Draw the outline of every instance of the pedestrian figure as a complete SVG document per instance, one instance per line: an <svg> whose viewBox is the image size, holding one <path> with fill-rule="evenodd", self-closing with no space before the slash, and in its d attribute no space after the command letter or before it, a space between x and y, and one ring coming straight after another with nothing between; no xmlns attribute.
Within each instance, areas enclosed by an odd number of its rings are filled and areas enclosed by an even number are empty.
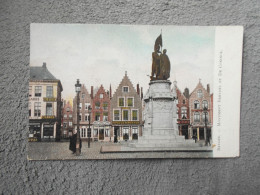
<svg viewBox="0 0 260 195"><path fill-rule="evenodd" d="M197 141L197 135L195 133L192 137L194 141L195 139L195 144Z"/></svg>
<svg viewBox="0 0 260 195"><path fill-rule="evenodd" d="M70 143L69 148L73 153L73 155L76 151L76 144L77 134L73 134L70 138ZM81 147L81 143L80 141L80 145Z"/></svg>

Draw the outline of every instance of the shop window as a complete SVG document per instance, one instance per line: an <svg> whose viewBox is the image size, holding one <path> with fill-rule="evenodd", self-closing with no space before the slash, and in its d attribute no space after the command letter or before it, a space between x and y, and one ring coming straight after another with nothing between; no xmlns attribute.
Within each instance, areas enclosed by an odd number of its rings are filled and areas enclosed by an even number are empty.
<svg viewBox="0 0 260 195"><path fill-rule="evenodd" d="M127 98L127 106L129 107L133 107L133 102L134 102L133 98Z"/></svg>
<svg viewBox="0 0 260 195"><path fill-rule="evenodd" d="M137 140L138 138L138 128L137 127L133 127L132 132L132 138L133 140Z"/></svg>
<svg viewBox="0 0 260 195"><path fill-rule="evenodd" d="M93 133L93 137L98 137L98 129L96 128L94 128Z"/></svg>
<svg viewBox="0 0 260 195"><path fill-rule="evenodd" d="M114 110L114 121L119 121L120 119L120 110Z"/></svg>
<svg viewBox="0 0 260 195"><path fill-rule="evenodd" d="M124 98L119 98L119 107L124 107Z"/></svg>
<svg viewBox="0 0 260 195"><path fill-rule="evenodd" d="M35 97L41 97L42 91L42 86L35 86Z"/></svg>
<svg viewBox="0 0 260 195"><path fill-rule="evenodd" d="M138 110L132 110L132 119L133 121L137 121L138 119Z"/></svg>
<svg viewBox="0 0 260 195"><path fill-rule="evenodd" d="M34 116L40 117L41 115L41 102L35 102L34 105Z"/></svg>
<svg viewBox="0 0 260 195"><path fill-rule="evenodd" d="M110 132L109 128L106 128L105 131L105 137L110 137Z"/></svg>
<svg viewBox="0 0 260 195"><path fill-rule="evenodd" d="M86 128L82 128L80 129L81 131L81 137L86 137Z"/></svg>
<svg viewBox="0 0 260 195"><path fill-rule="evenodd" d="M123 119L124 121L128 121L129 119L128 115L128 113L129 115L128 110L123 110Z"/></svg>
<svg viewBox="0 0 260 195"><path fill-rule="evenodd" d="M46 93L46 97L53 97L53 86L47 86Z"/></svg>
<svg viewBox="0 0 260 195"><path fill-rule="evenodd" d="M200 113L199 112L195 112L194 115L194 122L200 122Z"/></svg>
<svg viewBox="0 0 260 195"><path fill-rule="evenodd" d="M124 140L128 140L129 138L129 129L127 128L123 128L123 138Z"/></svg>
<svg viewBox="0 0 260 195"><path fill-rule="evenodd" d="M200 105L199 101L197 100L195 100L194 103L194 109L199 109Z"/></svg>

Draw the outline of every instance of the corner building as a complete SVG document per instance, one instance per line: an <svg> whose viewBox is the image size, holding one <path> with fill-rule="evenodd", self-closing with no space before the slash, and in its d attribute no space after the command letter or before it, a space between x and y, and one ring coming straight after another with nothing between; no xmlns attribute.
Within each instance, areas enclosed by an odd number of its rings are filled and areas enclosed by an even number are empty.
<svg viewBox="0 0 260 195"><path fill-rule="evenodd" d="M61 136L61 114L62 108L61 93L63 89L60 80L55 78L47 69L46 62L40 67L30 67L29 95L29 141L59 141Z"/></svg>
<svg viewBox="0 0 260 195"><path fill-rule="evenodd" d="M118 140L136 140L141 135L142 127L142 103L139 91L139 85L137 85L137 91L136 91L126 73L122 80L115 92L111 100L111 106L110 113L112 124L112 129L114 136L114 141L116 137Z"/></svg>

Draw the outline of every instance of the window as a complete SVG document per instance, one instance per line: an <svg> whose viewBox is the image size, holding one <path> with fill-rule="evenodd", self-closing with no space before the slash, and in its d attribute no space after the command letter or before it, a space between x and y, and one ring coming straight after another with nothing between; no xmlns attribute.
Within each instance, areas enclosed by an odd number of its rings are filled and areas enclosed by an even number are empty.
<svg viewBox="0 0 260 195"><path fill-rule="evenodd" d="M31 116L31 102L28 103L29 111L29 116Z"/></svg>
<svg viewBox="0 0 260 195"><path fill-rule="evenodd" d="M32 86L29 86L29 97L33 96L32 95Z"/></svg>
<svg viewBox="0 0 260 195"><path fill-rule="evenodd" d="M66 111L69 112L70 110L69 106L68 108L67 106Z"/></svg>
<svg viewBox="0 0 260 195"><path fill-rule="evenodd" d="M119 98L119 106L122 107L124 106L124 98Z"/></svg>
<svg viewBox="0 0 260 195"><path fill-rule="evenodd" d="M108 103L106 102L103 103L103 108L104 110L108 110Z"/></svg>
<svg viewBox="0 0 260 195"><path fill-rule="evenodd" d="M202 115L202 119L204 123L205 121L205 114L206 116L206 122L208 122L208 112L203 112Z"/></svg>
<svg viewBox="0 0 260 195"><path fill-rule="evenodd" d="M67 118L67 114L64 114L64 118Z"/></svg>
<svg viewBox="0 0 260 195"><path fill-rule="evenodd" d="M108 121L108 112L104 112L103 115L103 121Z"/></svg>
<svg viewBox="0 0 260 195"><path fill-rule="evenodd" d="M82 99L86 98L85 97L85 94L83 92L82 94Z"/></svg>
<svg viewBox="0 0 260 195"><path fill-rule="evenodd" d="M100 109L100 102L95 102L95 109Z"/></svg>
<svg viewBox="0 0 260 195"><path fill-rule="evenodd" d="M98 129L96 128L94 128L93 132L93 136L96 137L98 136Z"/></svg>
<svg viewBox="0 0 260 195"><path fill-rule="evenodd" d="M183 104L185 104L185 100L183 100Z"/></svg>
<svg viewBox="0 0 260 195"><path fill-rule="evenodd" d="M194 122L200 122L200 113L199 112L195 112L194 115Z"/></svg>
<svg viewBox="0 0 260 195"><path fill-rule="evenodd" d="M42 89L42 87L40 86L35 86L35 97L41 97Z"/></svg>
<svg viewBox="0 0 260 195"><path fill-rule="evenodd" d="M138 138L138 128L137 127L133 127L132 132L132 138L133 140L137 140Z"/></svg>
<svg viewBox="0 0 260 195"><path fill-rule="evenodd" d="M69 122L69 126L72 127L72 122Z"/></svg>
<svg viewBox="0 0 260 195"><path fill-rule="evenodd" d="M203 94L202 95L202 90L200 88L197 92L197 94L198 98L202 98Z"/></svg>
<svg viewBox="0 0 260 195"><path fill-rule="evenodd" d="M194 102L194 109L199 109L200 105L199 106L199 102L200 101L196 100Z"/></svg>
<svg viewBox="0 0 260 195"><path fill-rule="evenodd" d="M128 121L129 120L128 117L128 110L123 110L123 120Z"/></svg>
<svg viewBox="0 0 260 195"><path fill-rule="evenodd" d="M110 136L110 132L108 128L106 128L105 131L105 137L109 137Z"/></svg>
<svg viewBox="0 0 260 195"><path fill-rule="evenodd" d="M95 114L95 121L100 121L100 114L101 113L97 112Z"/></svg>
<svg viewBox="0 0 260 195"><path fill-rule="evenodd" d="M187 119L187 108L186 107L182 107L181 110L181 118L183 119Z"/></svg>
<svg viewBox="0 0 260 195"><path fill-rule="evenodd" d="M208 108L208 101L207 100L203 100L202 105L203 110L204 108Z"/></svg>
<svg viewBox="0 0 260 195"><path fill-rule="evenodd" d="M90 103L85 103L85 110L89 110L88 109L90 105Z"/></svg>
<svg viewBox="0 0 260 195"><path fill-rule="evenodd" d="M69 118L71 119L72 118L72 114L69 114Z"/></svg>
<svg viewBox="0 0 260 195"><path fill-rule="evenodd" d="M103 99L103 94L100 94L99 97L101 99Z"/></svg>
<svg viewBox="0 0 260 195"><path fill-rule="evenodd" d="M89 121L89 115L85 115L85 121Z"/></svg>
<svg viewBox="0 0 260 195"><path fill-rule="evenodd" d="M119 121L120 119L120 111L118 110L114 110L114 121Z"/></svg>
<svg viewBox="0 0 260 195"><path fill-rule="evenodd" d="M46 97L53 97L53 86L47 86L46 93Z"/></svg>
<svg viewBox="0 0 260 195"><path fill-rule="evenodd" d="M82 103L79 104L79 109L83 108L82 107Z"/></svg>
<svg viewBox="0 0 260 195"><path fill-rule="evenodd" d="M83 120L82 119L81 113L79 116L79 121Z"/></svg>
<svg viewBox="0 0 260 195"><path fill-rule="evenodd" d="M52 103L46 103L46 115L49 116L53 115L53 110Z"/></svg>
<svg viewBox="0 0 260 195"><path fill-rule="evenodd" d="M123 88L123 92L127 92L126 93L129 91L129 87L128 86L124 86Z"/></svg>
<svg viewBox="0 0 260 195"><path fill-rule="evenodd" d="M129 128L127 127L123 127L123 138L124 140L128 140L129 138Z"/></svg>
<svg viewBox="0 0 260 195"><path fill-rule="evenodd" d="M138 110L132 110L132 119L133 121L137 121L138 119Z"/></svg>
<svg viewBox="0 0 260 195"><path fill-rule="evenodd" d="M41 116L41 102L35 102L34 105L34 116Z"/></svg>
<svg viewBox="0 0 260 195"><path fill-rule="evenodd" d="M129 107L133 107L133 98L128 98L127 101L127 106Z"/></svg>
<svg viewBox="0 0 260 195"><path fill-rule="evenodd" d="M86 128L82 128L80 129L81 131L81 137L86 137Z"/></svg>
<svg viewBox="0 0 260 195"><path fill-rule="evenodd" d="M64 122L63 125L64 128L68 127L67 126L67 122Z"/></svg>

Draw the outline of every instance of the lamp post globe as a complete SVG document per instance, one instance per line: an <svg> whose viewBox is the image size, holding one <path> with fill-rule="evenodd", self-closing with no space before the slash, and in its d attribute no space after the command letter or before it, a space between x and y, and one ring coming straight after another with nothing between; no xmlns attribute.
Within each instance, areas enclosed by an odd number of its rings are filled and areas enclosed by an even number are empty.
<svg viewBox="0 0 260 195"><path fill-rule="evenodd" d="M79 104L79 94L81 91L81 85L79 81L79 79L77 79L77 83L75 85L75 90L77 94L77 132L76 147L76 155L79 156L81 152L81 146L80 148L81 142L80 138L79 123L79 115L80 111Z"/></svg>

